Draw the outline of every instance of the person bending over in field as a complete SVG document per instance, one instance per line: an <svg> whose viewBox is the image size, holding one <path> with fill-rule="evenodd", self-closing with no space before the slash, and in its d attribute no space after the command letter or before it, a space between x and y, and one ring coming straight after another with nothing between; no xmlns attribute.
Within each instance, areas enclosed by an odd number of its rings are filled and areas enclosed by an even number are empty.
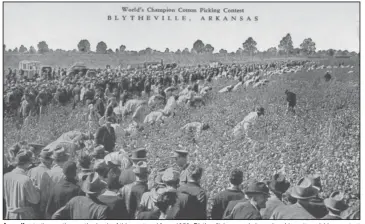
<svg viewBox="0 0 365 224"><path fill-rule="evenodd" d="M288 114L288 112L293 112L291 113L295 114L295 109L294 109L296 105L296 94L293 93L287 90L285 92L286 96L287 106L287 108L286 114Z"/></svg>
<svg viewBox="0 0 365 224"><path fill-rule="evenodd" d="M264 108L262 107L258 107L255 112L250 112L243 120L234 127L233 132L233 136L234 138L238 138L244 135L245 136L250 140L251 140L249 136L248 137L248 132L252 125L256 122L257 118L263 115L264 115Z"/></svg>

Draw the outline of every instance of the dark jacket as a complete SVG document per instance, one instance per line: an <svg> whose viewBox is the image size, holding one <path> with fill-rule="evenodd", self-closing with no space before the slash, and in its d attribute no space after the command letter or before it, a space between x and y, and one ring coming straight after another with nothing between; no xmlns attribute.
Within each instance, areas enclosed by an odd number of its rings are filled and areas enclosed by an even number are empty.
<svg viewBox="0 0 365 224"><path fill-rule="evenodd" d="M51 191L51 192L46 208L46 219L51 219L51 218L54 213L55 212L62 207L74 197L84 195L80 188L75 181L61 180L60 182L56 184L54 188Z"/></svg>
<svg viewBox="0 0 365 224"><path fill-rule="evenodd" d="M157 209L155 209L155 210L139 212L136 218L136 219L141 220L155 220L159 219L159 218L161 214L161 212Z"/></svg>
<svg viewBox="0 0 365 224"><path fill-rule="evenodd" d="M115 146L116 139L115 132L113 127L110 127L110 133L105 125L101 127L99 127L96 133L95 142L97 144L103 145L104 146L106 151L111 152L112 152Z"/></svg>
<svg viewBox="0 0 365 224"><path fill-rule="evenodd" d="M126 185L120 190L122 198L123 198L127 209L128 217L127 219L135 219L135 215L137 211L137 209L140 203L143 193L147 192L148 191L148 187L146 182L144 182L136 181L136 182Z"/></svg>
<svg viewBox="0 0 365 224"><path fill-rule="evenodd" d="M87 220L92 219L105 220L108 218L109 210L108 206L104 204L97 199L84 196L78 196L71 199L67 204L52 215L52 219L78 219Z"/></svg>
<svg viewBox="0 0 365 224"><path fill-rule="evenodd" d="M117 195L106 195L107 192L103 192L105 193L103 194L98 197L99 201L103 203L109 207L110 211L107 218L109 220L123 220L128 219L128 216L126 207L125 203L123 199Z"/></svg>
<svg viewBox="0 0 365 224"><path fill-rule="evenodd" d="M243 219L258 220L262 219L261 215L258 209L256 208L247 200L248 201L238 203L233 209L230 215L225 217L224 219L232 219L236 220Z"/></svg>
<svg viewBox="0 0 365 224"><path fill-rule="evenodd" d="M101 117L104 116L105 111L105 107L103 102L100 98L98 99L97 99L95 103L95 107L97 111Z"/></svg>
<svg viewBox="0 0 365 224"><path fill-rule="evenodd" d="M235 200L239 200L244 198L245 197L244 193L240 190L232 189L227 189L217 194L213 200L212 208L211 213L211 218L217 220L218 220L222 219L225 211L229 202Z"/></svg>
<svg viewBox="0 0 365 224"><path fill-rule="evenodd" d="M229 216L230 215L231 215L233 209L238 203L248 201L246 200L248 199L244 198L240 200L236 200L230 201L226 207L226 208L222 217L222 219L226 219L225 217Z"/></svg>
<svg viewBox="0 0 365 224"><path fill-rule="evenodd" d="M206 207L207 205L207 199L206 195L204 191L199 185L200 184L188 182L178 188L178 193L182 193L179 197L180 203L185 207L181 207L178 215L175 219L180 219L185 220L183 219L196 220L205 220L207 217Z"/></svg>

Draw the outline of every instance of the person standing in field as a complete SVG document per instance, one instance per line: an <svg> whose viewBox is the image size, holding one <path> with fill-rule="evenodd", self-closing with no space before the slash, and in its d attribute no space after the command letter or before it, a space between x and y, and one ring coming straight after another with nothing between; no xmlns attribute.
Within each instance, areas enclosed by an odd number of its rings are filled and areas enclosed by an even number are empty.
<svg viewBox="0 0 365 224"><path fill-rule="evenodd" d="M288 114L288 112L292 112L295 116L295 109L294 109L296 105L296 94L294 94L294 93L287 90L285 92L286 96L287 106L287 108L286 114Z"/></svg>

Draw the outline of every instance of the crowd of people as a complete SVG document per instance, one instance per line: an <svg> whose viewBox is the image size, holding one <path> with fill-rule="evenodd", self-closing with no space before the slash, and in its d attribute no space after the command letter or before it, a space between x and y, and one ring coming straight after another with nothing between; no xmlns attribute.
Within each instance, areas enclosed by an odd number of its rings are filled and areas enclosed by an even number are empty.
<svg viewBox="0 0 365 224"><path fill-rule="evenodd" d="M4 166L4 218L9 219L111 219L115 220L144 219L167 219L192 220L215 219L359 219L359 207L349 207L342 192L333 192L329 198L322 198L321 177L314 175L304 177L297 183L289 183L285 177L285 173L277 173L267 182L249 180L248 186L242 187L244 172L234 168L227 179L231 186L213 197L212 206L208 208L206 192L200 184L204 169L197 164L189 164L189 151L172 149L171 159L175 162L172 167L163 167L151 178L148 163L148 153L145 148L138 148L130 152L116 148L115 128L131 113L135 126L163 121L165 117L174 116L176 105L180 102L189 106L196 106L196 102L204 101L204 95L211 90L209 83L215 78L224 77L233 78L244 84L247 75L260 76L264 71L301 66L318 66L310 61L284 61L262 64L240 65L220 65L216 67L199 67L144 68L135 70L119 69L98 70L96 77L88 77L81 73L71 76L64 70L52 71L51 75L43 75L42 81L36 80L28 80L19 73L10 69L7 76L6 103L8 113L17 118L24 125L28 118L45 113L52 104L64 105L71 103L73 107L87 108L88 112L89 130L85 133L78 131L73 131L63 134L60 138L46 146L36 145L20 142L11 147ZM232 130L235 137L246 134L255 119L264 114L265 108L258 107ZM209 124L191 122L180 129L197 135L209 128ZM286 89L285 93L289 112L295 114L296 94ZM155 108L155 103L162 101L163 109L144 114L145 107ZM149 101L134 99L142 95L151 96ZM35 159L40 160L36 165Z"/></svg>

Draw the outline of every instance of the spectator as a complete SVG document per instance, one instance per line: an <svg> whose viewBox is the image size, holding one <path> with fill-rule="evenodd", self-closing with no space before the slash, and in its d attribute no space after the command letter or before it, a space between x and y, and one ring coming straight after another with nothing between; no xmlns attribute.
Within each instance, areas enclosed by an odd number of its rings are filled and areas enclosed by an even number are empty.
<svg viewBox="0 0 365 224"><path fill-rule="evenodd" d="M91 173L86 179L83 183L82 188L81 186L82 191L87 195L85 196L78 196L74 197L63 207L58 210L52 215L52 219L80 219L84 220L93 219L104 220L108 218L109 210L108 206L105 205L98 200L98 196L101 194L104 189L104 185L99 177L97 173Z"/></svg>
<svg viewBox="0 0 365 224"><path fill-rule="evenodd" d="M41 163L36 167L29 170L27 174L28 175L30 179L35 180L38 187L40 191L40 203L36 210L37 210L38 216L40 219L44 219L45 212L51 189L48 188L47 181L49 178L48 172L49 172L53 161L52 158L52 152L47 149L43 149L40 154L40 161Z"/></svg>
<svg viewBox="0 0 365 224"><path fill-rule="evenodd" d="M285 205L282 201L282 195L287 191L290 186L290 183L286 180L284 175L280 174L275 174L272 179L273 180L269 181L268 185L270 192L270 196L267 202L266 203L266 208L262 209L261 208L260 214L261 212L262 219L269 219L271 216L276 207Z"/></svg>
<svg viewBox="0 0 365 224"><path fill-rule="evenodd" d="M291 205L279 206L274 210L270 219L317 219L308 211L309 207L309 199L316 198L318 193L318 189L312 185L312 181L308 178L302 178L297 185L293 187L291 192L291 196L297 199L297 203Z"/></svg>
<svg viewBox="0 0 365 224"><path fill-rule="evenodd" d="M188 183L187 182L187 169L189 165L187 162L187 160L188 152L185 150L175 150L174 153L175 154L171 157L175 159L175 163L180 171L180 185Z"/></svg>
<svg viewBox="0 0 365 224"><path fill-rule="evenodd" d="M143 161L139 161L136 165L132 172L134 172L136 177L136 181L133 183L126 185L120 189L121 195L124 198L128 213L127 219L134 219L143 194L144 193L148 191L147 180L148 182L148 176L149 172L147 167L147 163Z"/></svg>
<svg viewBox="0 0 365 224"><path fill-rule="evenodd" d="M262 209L266 207L266 203L269 197L269 189L264 182L255 182L255 181L249 185L247 191L245 191L245 195L246 194L248 199L247 201L238 203L233 209L230 215L230 216L224 218L227 219L262 219L260 212L260 209Z"/></svg>
<svg viewBox="0 0 365 224"><path fill-rule="evenodd" d="M181 198L180 196L181 203L186 206L179 209L181 209L176 219L182 220L186 219L193 220L201 220L207 218L206 208L207 202L207 198L204 190L200 186L200 182L203 172L202 168L192 163L187 169L187 183L183 185L178 188L178 192L182 194Z"/></svg>
<svg viewBox="0 0 365 224"><path fill-rule="evenodd" d="M326 220L335 219L339 220L343 218L341 218L341 213L347 209L348 207L344 200L344 194L337 191L331 194L330 197L324 200L324 203L329 213L321 219L328 219Z"/></svg>
<svg viewBox="0 0 365 224"><path fill-rule="evenodd" d="M59 209L64 206L74 197L79 196L84 194L81 189L77 184L76 175L77 177L77 167L75 162L68 161L64 164L63 168L63 172L65 176L65 178L55 185L54 189L50 189L51 192L48 201L46 209L46 219L51 219L53 214Z"/></svg>
<svg viewBox="0 0 365 224"><path fill-rule="evenodd" d="M26 219L36 219L38 218L33 208L33 206L38 204L40 200L40 193L36 186L36 181L31 180L26 174L27 169L31 166L32 153L30 151L22 150L17 153L15 160L16 168L10 172L4 175L4 196L6 203L7 211L5 219L19 219L17 220Z"/></svg>
<svg viewBox="0 0 365 224"><path fill-rule="evenodd" d="M110 220L119 220L128 219L128 215L126 207L124 200L120 197L119 192L119 190L121 187L119 182L120 170L117 166L115 166L110 163L109 164L109 171L107 175L107 189L98 198L101 202L105 204L109 207L110 211L107 218Z"/></svg>
<svg viewBox="0 0 365 224"><path fill-rule="evenodd" d="M230 185L227 189L223 191L218 193L213 199L211 214L211 218L217 220L219 220L223 218L224 212L226 209L229 202L233 200L240 200L244 198L245 196L240 187L243 181L243 172L237 169L235 169L230 173L229 182L230 180Z"/></svg>

